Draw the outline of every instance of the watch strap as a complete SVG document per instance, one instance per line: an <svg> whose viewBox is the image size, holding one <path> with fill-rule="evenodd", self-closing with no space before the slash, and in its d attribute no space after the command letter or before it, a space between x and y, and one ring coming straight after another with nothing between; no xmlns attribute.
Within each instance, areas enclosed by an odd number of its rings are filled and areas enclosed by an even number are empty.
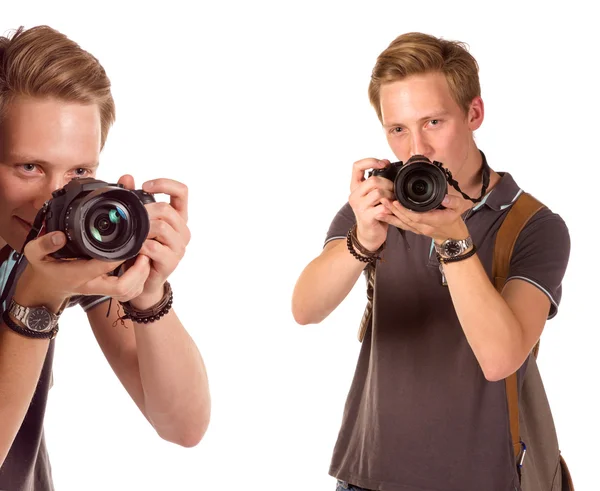
<svg viewBox="0 0 600 491"><path fill-rule="evenodd" d="M7 310L15 319L23 324L24 328L36 332L40 332L29 327L28 318L32 310L41 309L45 310L51 319L52 325L52 329L43 332L51 332L57 324L60 316L64 308L64 302L58 313L55 314L43 306L29 307L22 306L12 299Z"/></svg>
<svg viewBox="0 0 600 491"><path fill-rule="evenodd" d="M5 310L2 315L2 319L6 326L15 332L26 337L32 338L43 339L54 339L58 333L59 327L57 322L52 330L45 332L39 332L31 330L24 326L22 326L15 322L11 318L8 310Z"/></svg>
<svg viewBox="0 0 600 491"><path fill-rule="evenodd" d="M458 240L456 239L448 239L444 241L440 246L434 242L434 246L436 251L438 255L446 259L459 256L463 254L470 248L474 245L473 238L469 235L467 238ZM459 245L461 251L454 255L450 255L446 254L445 250L446 246L449 242L453 242Z"/></svg>

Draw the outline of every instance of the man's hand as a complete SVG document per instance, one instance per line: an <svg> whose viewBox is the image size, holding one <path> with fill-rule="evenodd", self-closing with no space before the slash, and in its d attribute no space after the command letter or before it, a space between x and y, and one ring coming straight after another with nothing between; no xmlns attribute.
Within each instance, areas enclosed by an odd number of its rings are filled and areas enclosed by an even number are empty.
<svg viewBox="0 0 600 491"><path fill-rule="evenodd" d="M465 239L469 234L467 227L461 216L471 205L461 197L447 194L442 204L447 209L438 209L425 212L415 212L404 207L397 201L386 199L381 200L382 204L389 213L378 216L378 220L401 229L433 238L439 244L450 238L458 240Z"/></svg>
<svg viewBox="0 0 600 491"><path fill-rule="evenodd" d="M148 257L138 257L132 266L120 277L108 275L122 263L120 262L108 262L95 259L59 260L49 255L65 246L66 238L63 232L52 232L32 240L25 246L24 253L28 263L16 286L14 297L15 301L31 305L44 305L56 312L66 299L74 295L97 295L110 296L121 301L127 301L140 294L150 270Z"/></svg>
<svg viewBox="0 0 600 491"><path fill-rule="evenodd" d="M185 254L185 250L191 239L191 235L187 225L188 215L188 188L182 183L168 179L157 179L143 184L142 189L147 192L153 194L161 193L170 195L170 203L160 202L146 204L150 220L150 232L140 251L140 255L150 258L150 272L142 292L131 300L132 305L139 309L147 309L160 301L164 292L164 284L168 277L175 269ZM134 177L127 175L120 178L118 182L131 190L135 189Z"/></svg>
<svg viewBox="0 0 600 491"><path fill-rule="evenodd" d="M382 169L391 163L387 160L378 160L373 157L354 162L351 181L349 203L356 217L358 241L368 250L375 251L385 242L387 236L388 222L383 217L391 217L391 212L381 205L385 199L389 201L394 199L393 184L389 179L377 176L365 179L364 174L367 169Z"/></svg>

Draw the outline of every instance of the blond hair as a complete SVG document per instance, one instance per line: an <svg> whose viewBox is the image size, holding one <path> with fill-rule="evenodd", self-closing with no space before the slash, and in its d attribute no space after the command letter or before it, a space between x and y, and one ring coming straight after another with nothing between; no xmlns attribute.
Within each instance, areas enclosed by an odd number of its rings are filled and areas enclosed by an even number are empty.
<svg viewBox="0 0 600 491"><path fill-rule="evenodd" d="M478 65L474 57L469 53L465 44L461 42L444 40L427 34L414 32L400 35L380 54L373 69L368 91L370 101L377 113L379 120L382 121L382 116L380 102L380 89L383 84L401 80L408 76L413 75L436 72L444 74L453 98L460 107L467 113L472 100L481 94L478 72Z"/></svg>
<svg viewBox="0 0 600 491"><path fill-rule="evenodd" d="M115 119L116 114L108 77L97 59L63 34L47 26L38 26L27 30L21 27L10 37L0 35L0 119L4 116L7 106L15 97L22 96L37 98L54 98L67 102L98 105L101 118L101 146L104 146L109 130Z"/></svg>

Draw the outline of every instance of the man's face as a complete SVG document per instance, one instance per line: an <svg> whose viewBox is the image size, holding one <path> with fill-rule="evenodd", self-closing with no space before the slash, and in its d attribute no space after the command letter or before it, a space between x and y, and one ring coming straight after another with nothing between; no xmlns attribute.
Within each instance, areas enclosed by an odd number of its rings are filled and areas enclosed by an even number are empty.
<svg viewBox="0 0 600 491"><path fill-rule="evenodd" d="M459 174L466 160L476 149L471 133L480 126L483 120L483 103L480 97L474 99L467 115L452 97L448 84L443 74L438 72L409 76L402 80L386 84L381 87L380 98L383 124L389 145L397 159L404 162L413 155L420 154L443 163L455 176Z"/></svg>
<svg viewBox="0 0 600 491"><path fill-rule="evenodd" d="M99 159L101 135L101 122L98 105L84 105L59 101L55 99L36 99L20 97L11 102L0 125L0 237L14 249L20 250L38 211L54 190L61 188L75 177L94 177Z"/></svg>

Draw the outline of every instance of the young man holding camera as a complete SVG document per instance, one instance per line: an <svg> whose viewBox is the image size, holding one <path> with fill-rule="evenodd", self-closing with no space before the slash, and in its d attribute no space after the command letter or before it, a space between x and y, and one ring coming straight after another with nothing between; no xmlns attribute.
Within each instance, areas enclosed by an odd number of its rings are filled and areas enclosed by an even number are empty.
<svg viewBox="0 0 600 491"><path fill-rule="evenodd" d="M170 194L170 203L148 203L149 233L134 261L121 276L110 275L123 261L88 259L62 261L51 256L67 244L66 234L59 231L44 234L23 245L44 202L74 178L95 177L100 155L116 113L108 79L99 61L59 32L43 26L27 30L19 29L13 36L0 38L0 290L11 289L1 309L0 347L0 489L45 491L53 489L50 468L43 436L43 419L51 377L52 362L59 315L65 307L79 304L86 310L94 335L113 370L138 407L162 438L184 446L194 446L202 439L210 417L210 400L206 373L200 353L172 309L172 292L167 280L182 258L191 235L187 226L188 202L186 185L166 178L143 183L144 192ZM12 285L5 285L20 252L25 255ZM118 180L126 189L135 190L133 178L127 175ZM118 321L125 308L129 320Z"/></svg>
<svg viewBox="0 0 600 491"><path fill-rule="evenodd" d="M375 266L372 322L366 331L329 472L338 479L338 489L398 491L444 489L503 491L521 488L514 461L503 378L523 369L528 356L541 335L546 319L555 315L561 295L561 283L568 261L570 245L568 229L560 217L544 207L527 223L514 248L506 285L500 295L490 280L494 241L504 217L522 191L509 174L493 172L472 137L484 120L484 107L480 92L477 63L462 44L412 32L398 37L378 58L369 87L369 97L382 124L391 149L398 160L406 163L409 158L442 162L466 197L451 185L440 207L423 213L400 205L398 193L410 194L410 189L395 189L392 181L378 174L391 162L368 157L353 163L349 201L336 215L327 235L323 252L306 267L297 283L292 300L293 315L299 324L320 323L336 308L351 290L368 263ZM365 179L367 169L374 169L376 174Z"/></svg>

